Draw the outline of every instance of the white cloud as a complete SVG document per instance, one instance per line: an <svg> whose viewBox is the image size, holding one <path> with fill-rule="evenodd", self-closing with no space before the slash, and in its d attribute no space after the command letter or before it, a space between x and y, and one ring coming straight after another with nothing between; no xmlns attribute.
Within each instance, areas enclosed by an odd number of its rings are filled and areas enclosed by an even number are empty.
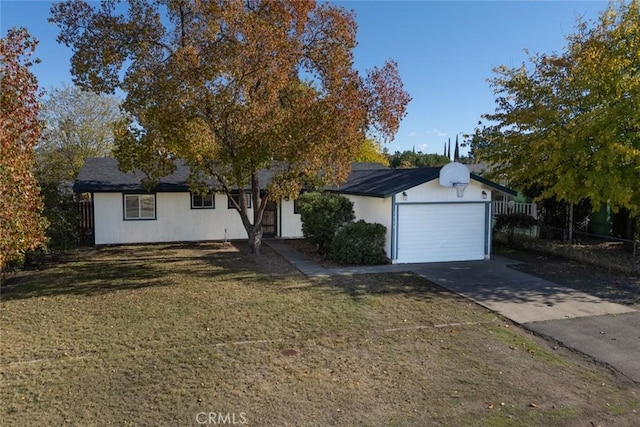
<svg viewBox="0 0 640 427"><path fill-rule="evenodd" d="M430 129L432 130L427 131L427 134L432 134L441 137L446 136L449 134L437 128Z"/></svg>
<svg viewBox="0 0 640 427"><path fill-rule="evenodd" d="M413 131L408 134L408 137L416 137L421 135L417 132Z"/></svg>
<svg viewBox="0 0 640 427"><path fill-rule="evenodd" d="M415 147L416 152L420 152L425 153L427 152L429 147L428 144L420 144Z"/></svg>

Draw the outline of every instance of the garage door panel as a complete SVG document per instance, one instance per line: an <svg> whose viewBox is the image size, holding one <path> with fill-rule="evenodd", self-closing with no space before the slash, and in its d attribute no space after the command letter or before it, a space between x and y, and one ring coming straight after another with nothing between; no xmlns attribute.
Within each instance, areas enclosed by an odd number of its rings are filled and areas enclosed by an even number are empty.
<svg viewBox="0 0 640 427"><path fill-rule="evenodd" d="M418 205L398 205L398 240L397 263L475 260L484 259L485 239L485 204L442 204Z"/></svg>

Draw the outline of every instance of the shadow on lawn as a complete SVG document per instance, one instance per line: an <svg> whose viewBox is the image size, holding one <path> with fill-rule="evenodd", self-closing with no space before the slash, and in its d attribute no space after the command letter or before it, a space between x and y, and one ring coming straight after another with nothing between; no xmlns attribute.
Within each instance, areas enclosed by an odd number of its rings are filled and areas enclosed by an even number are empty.
<svg viewBox="0 0 640 427"><path fill-rule="evenodd" d="M13 286L5 286L0 290L2 300L16 300L29 298L68 295L94 296L118 291L166 286L180 286L183 279L215 281L221 279L245 280L256 276L255 268L244 253L227 247L221 249L220 244L174 244L172 245L155 245L91 248L48 268L40 271L34 271Z"/></svg>
<svg viewBox="0 0 640 427"><path fill-rule="evenodd" d="M460 297L441 287L421 277L409 272L401 273L378 273L334 276L326 278L315 278L312 287L333 294L345 293L355 300L368 296L402 296L426 302L430 300L448 298L455 299Z"/></svg>

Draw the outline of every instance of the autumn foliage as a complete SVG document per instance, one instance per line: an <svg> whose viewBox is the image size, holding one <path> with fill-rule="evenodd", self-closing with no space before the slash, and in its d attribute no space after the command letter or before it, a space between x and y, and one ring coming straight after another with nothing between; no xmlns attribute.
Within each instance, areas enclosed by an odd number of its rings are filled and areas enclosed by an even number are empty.
<svg viewBox="0 0 640 427"><path fill-rule="evenodd" d="M36 79L29 69L33 62L31 58L37 43L24 29L11 29L5 38L0 39L0 228L0 270L4 269L8 262L26 251L35 249L44 243L44 231L46 224L41 218L42 204L38 185L32 174L33 160L33 149L39 140L42 128L38 116L38 87Z"/></svg>
<svg viewBox="0 0 640 427"><path fill-rule="evenodd" d="M249 237L252 252L257 252L260 246L262 216L268 201L297 196L306 181L333 184L345 180L366 136L381 141L391 140L396 133L410 98L403 88L396 62L390 61L363 76L354 68L353 59L357 29L353 13L329 3L317 4L313 1L246 0L240 1L139 0L123 3L103 1L98 8L85 1L70 1L53 4L51 18L60 28L59 41L73 48L72 71L76 83L87 89L107 93L119 89L127 94L123 106L134 120L130 125L123 124L116 136L116 155L123 170L142 169L152 181L173 171L173 159L181 158L191 167L194 187L210 179L215 182L215 190L242 193L235 205ZM259 181L258 171L264 169L273 172L269 183ZM251 192L253 210L249 210L245 204L244 191Z"/></svg>

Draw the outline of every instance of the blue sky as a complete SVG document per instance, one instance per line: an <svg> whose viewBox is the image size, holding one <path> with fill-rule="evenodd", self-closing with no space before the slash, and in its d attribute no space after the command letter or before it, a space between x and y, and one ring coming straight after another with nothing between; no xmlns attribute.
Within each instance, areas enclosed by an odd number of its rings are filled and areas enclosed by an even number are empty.
<svg viewBox="0 0 640 427"><path fill-rule="evenodd" d="M358 46L355 52L356 67L364 71L391 58L398 62L402 78L413 99L395 141L386 147L392 152L415 148L417 151L441 153L448 138L455 140L456 134L472 132L482 114L494 111L494 96L487 81L492 75L492 69L499 65L518 66L527 60L526 49L533 53L561 51L566 44L566 36L574 32L577 16L594 20L607 5L606 1L367 1L351 0L334 2L356 12L358 25ZM0 0L0 27L3 37L12 26L25 26L40 42L36 54L43 62L33 68L41 86L48 90L71 82L69 67L70 49L56 43L57 27L46 23L51 2L26 0L18 1Z"/></svg>

